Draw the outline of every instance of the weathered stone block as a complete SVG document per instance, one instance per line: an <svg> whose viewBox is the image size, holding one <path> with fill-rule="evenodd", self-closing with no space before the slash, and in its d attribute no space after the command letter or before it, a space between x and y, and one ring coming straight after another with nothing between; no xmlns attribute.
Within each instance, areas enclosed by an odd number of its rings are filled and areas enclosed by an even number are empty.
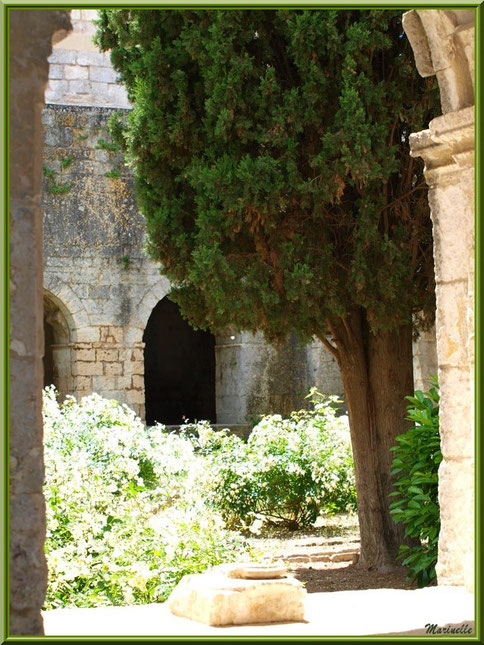
<svg viewBox="0 0 484 645"><path fill-rule="evenodd" d="M144 362L140 361L131 361L129 365L129 369L131 374L134 375L144 375Z"/></svg>
<svg viewBox="0 0 484 645"><path fill-rule="evenodd" d="M68 89L69 93L74 94L90 94L92 89L89 80L68 80Z"/></svg>
<svg viewBox="0 0 484 645"><path fill-rule="evenodd" d="M47 130L45 136L46 144L55 147L63 148L70 147L73 141L73 137L72 130L68 128L53 128ZM51 81L51 85L55 85L54 91L57 93L67 91L67 85L66 81ZM64 90L64 85L66 89Z"/></svg>
<svg viewBox="0 0 484 645"><path fill-rule="evenodd" d="M116 376L110 376L105 374L103 377L102 392L99 393L103 396L105 396L108 398L112 398L112 392L116 390Z"/></svg>
<svg viewBox="0 0 484 645"><path fill-rule="evenodd" d="M80 39L79 37L84 35L88 35L90 36L94 35L95 31L95 26L91 20L81 20L75 24L75 29L77 33L78 39ZM92 42L90 38L84 41L90 47Z"/></svg>
<svg viewBox="0 0 484 645"><path fill-rule="evenodd" d="M95 98L94 102L99 105L105 105L109 104L108 93L109 88L109 84L103 82L90 80L91 88L92 93Z"/></svg>
<svg viewBox="0 0 484 645"><path fill-rule="evenodd" d="M126 392L126 399L128 404L144 404L144 392L139 390L130 390Z"/></svg>
<svg viewBox="0 0 484 645"><path fill-rule="evenodd" d="M438 563L436 568L439 584L456 585L462 585L465 581L465 568L468 563L469 555L473 553L474 513L474 459L463 459L452 461L443 460L439 468L439 498L441 521L441 528L439 536L439 548Z"/></svg>
<svg viewBox="0 0 484 645"><path fill-rule="evenodd" d="M430 193L430 201L432 209L434 244L435 274L437 282L443 282L467 278L467 267L468 239L469 227L473 227L472 203L468 203L468 199L460 184L455 184L436 189ZM459 217L455 218L455 209L459 204Z"/></svg>
<svg viewBox="0 0 484 645"><path fill-rule="evenodd" d="M55 64L51 64L49 68L49 79L60 80L64 78L64 69L63 65Z"/></svg>
<svg viewBox="0 0 484 645"><path fill-rule="evenodd" d="M143 361L144 359L144 353L142 348L134 348L131 353L131 360L134 361Z"/></svg>
<svg viewBox="0 0 484 645"><path fill-rule="evenodd" d="M113 326L109 326L108 331L108 335L112 337L113 339L111 342L121 343L123 341L124 333L124 328L122 327Z"/></svg>
<svg viewBox="0 0 484 645"><path fill-rule="evenodd" d="M107 325L101 325L99 328L99 332L100 340L103 341L107 341L107 337L110 335L109 326Z"/></svg>
<svg viewBox="0 0 484 645"><path fill-rule="evenodd" d="M94 349L80 349L75 352L75 359L79 361L94 361L96 357L96 353Z"/></svg>
<svg viewBox="0 0 484 645"><path fill-rule="evenodd" d="M96 375L92 377L92 385L93 391L103 396L105 395L106 385L105 378L104 374L100 375Z"/></svg>
<svg viewBox="0 0 484 645"><path fill-rule="evenodd" d="M56 101L59 103L67 103L71 105L82 105L91 101L93 97L88 93L80 93L68 91L62 97L61 101ZM69 81L72 82L78 82L76 81Z"/></svg>
<svg viewBox="0 0 484 645"><path fill-rule="evenodd" d="M76 361L73 365L72 372L74 376L83 375L87 376L98 375L103 375L103 367L102 363L92 362L86 362Z"/></svg>
<svg viewBox="0 0 484 645"><path fill-rule="evenodd" d="M89 66L89 76L90 80L105 83L115 83L117 78L117 74L112 67L103 67Z"/></svg>
<svg viewBox="0 0 484 645"><path fill-rule="evenodd" d="M273 622L304 621L304 600L306 592L301 582L292 577L264 580L235 579L216 572L209 572L202 574L186 575L172 593L168 601L169 609L173 614L215 626Z"/></svg>
<svg viewBox="0 0 484 645"><path fill-rule="evenodd" d="M87 376L77 376L75 381L74 384L75 391L80 390L87 391L91 391L92 389L92 381L91 377Z"/></svg>
<svg viewBox="0 0 484 645"><path fill-rule="evenodd" d="M439 383L441 392L440 407L440 425L442 453L446 459L455 459L470 458L474 453L474 422L472 406L468 396L471 391L471 380L468 365L458 368L441 368L439 372ZM457 426L460 432L455 432Z"/></svg>
<svg viewBox="0 0 484 645"><path fill-rule="evenodd" d="M108 153L106 150L98 149L99 150L95 150L95 160L104 164L108 163L110 158Z"/></svg>
<svg viewBox="0 0 484 645"><path fill-rule="evenodd" d="M118 355L118 349L97 349L96 352L96 360L99 361L109 362L118 361L119 356Z"/></svg>
<svg viewBox="0 0 484 645"><path fill-rule="evenodd" d="M108 322L109 314L105 312L97 313L98 312L94 313L89 313L89 321L92 326L104 325ZM95 306L95 301L91 301L93 304L93 310Z"/></svg>
<svg viewBox="0 0 484 645"><path fill-rule="evenodd" d="M466 364L467 360L466 350L468 333L466 320L467 312L467 281L459 281L450 283L439 284L436 289L437 301L436 333L440 366L457 366Z"/></svg>
<svg viewBox="0 0 484 645"><path fill-rule="evenodd" d="M67 80L83 80L89 78L88 68L77 65L64 65L64 75Z"/></svg>
<svg viewBox="0 0 484 645"><path fill-rule="evenodd" d="M88 342L96 342L100 340L100 332L98 327L89 327L85 328L81 328L77 330L77 337L79 341L90 343Z"/></svg>
<svg viewBox="0 0 484 645"><path fill-rule="evenodd" d="M113 106L122 107L129 107L130 105L127 96L126 91L123 86L112 84L108 85L108 96L110 101Z"/></svg>
<svg viewBox="0 0 484 645"><path fill-rule="evenodd" d="M109 64L109 56L99 52L76 52L77 56L76 61L78 65L85 66L103 66ZM70 62L69 60L64 62Z"/></svg>
<svg viewBox="0 0 484 645"><path fill-rule="evenodd" d="M60 48L55 48L48 59L49 63L64 64L75 64L77 56L77 52L68 50L64 50Z"/></svg>
<svg viewBox="0 0 484 645"><path fill-rule="evenodd" d="M131 376L129 375L121 375L116 378L115 383L117 389L122 390L127 390L131 389Z"/></svg>
<svg viewBox="0 0 484 645"><path fill-rule="evenodd" d="M132 380L132 385L134 389L138 389L143 390L144 388L144 377L140 375L133 375Z"/></svg>
<svg viewBox="0 0 484 645"><path fill-rule="evenodd" d="M133 345L142 341L143 336L144 328L134 327L127 327L125 334L125 341L127 345ZM146 324L148 317L145 322Z"/></svg>
<svg viewBox="0 0 484 645"><path fill-rule="evenodd" d="M88 294L89 298L100 299L106 299L110 297L110 285L90 285L88 289Z"/></svg>
<svg viewBox="0 0 484 645"><path fill-rule="evenodd" d="M120 363L116 362L111 362L113 363L105 363L104 368L104 374L108 376L122 375L122 366Z"/></svg>

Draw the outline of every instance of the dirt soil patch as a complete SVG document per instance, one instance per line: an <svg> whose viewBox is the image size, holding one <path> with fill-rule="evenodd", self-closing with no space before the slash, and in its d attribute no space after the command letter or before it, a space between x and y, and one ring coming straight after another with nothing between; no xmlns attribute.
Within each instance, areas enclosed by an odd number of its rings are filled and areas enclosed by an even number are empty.
<svg viewBox="0 0 484 645"><path fill-rule="evenodd" d="M321 592L373 589L384 588L407 589L415 589L416 586L406 581L406 572L379 573L374 571L363 571L358 569L353 565L333 563L328 566L319 568L307 567L297 567L291 568L291 573L300 581L304 582L308 593Z"/></svg>
<svg viewBox="0 0 484 645"><path fill-rule="evenodd" d="M296 578L305 583L308 593L331 591L359 590L384 588L415 589L416 585L406 581L406 572L403 568L389 573L360 570L355 565L359 552L359 534L356 516L340 516L331 518L323 517L309 530L290 532L273 528L256 537L250 538L251 545L269 559L280 559L284 561L289 570Z"/></svg>

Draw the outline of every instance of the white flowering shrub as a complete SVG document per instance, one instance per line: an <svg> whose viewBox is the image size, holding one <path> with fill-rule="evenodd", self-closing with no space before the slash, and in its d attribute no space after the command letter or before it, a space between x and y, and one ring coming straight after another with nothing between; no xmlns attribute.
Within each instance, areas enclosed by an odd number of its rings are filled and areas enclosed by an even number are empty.
<svg viewBox="0 0 484 645"><path fill-rule="evenodd" d="M293 412L287 420L278 415L265 416L253 429L246 444L235 437L221 436L218 441L202 430L199 442L213 448L207 452L211 467L205 471L205 483L207 494L215 508L220 511L229 525L246 527L260 525L261 520L279 522L292 529L310 526L322 511L331 514L356 510L356 493L348 421L347 416L336 416L337 397L325 398L314 389L310 392L314 409Z"/></svg>
<svg viewBox="0 0 484 645"><path fill-rule="evenodd" d="M109 604L118 605L163 601L184 574L202 571L212 565L247 555L245 543L238 534L225 530L222 518L205 504L198 483L204 468L201 457L196 455L192 443L186 438L165 432L162 426L146 428L129 407L93 394L78 402L70 396L61 406L57 403L54 387L44 390L45 492L47 515L47 537L45 547L49 573L46 609L70 605L89 607Z"/></svg>

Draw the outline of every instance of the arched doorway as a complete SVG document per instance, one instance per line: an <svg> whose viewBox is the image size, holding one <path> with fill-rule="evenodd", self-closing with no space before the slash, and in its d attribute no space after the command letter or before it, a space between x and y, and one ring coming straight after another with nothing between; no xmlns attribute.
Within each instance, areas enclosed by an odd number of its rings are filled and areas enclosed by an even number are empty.
<svg viewBox="0 0 484 645"><path fill-rule="evenodd" d="M204 420L215 421L215 337L208 332L193 330L181 316L178 306L165 297L154 307L145 330L143 338L145 345L144 351L146 423L152 425L157 422L169 425L181 424L185 421Z"/></svg>
<svg viewBox="0 0 484 645"><path fill-rule="evenodd" d="M66 316L62 310L60 301L48 292L44 292L44 346L43 369L44 373L43 386L54 385L59 393L61 400L71 391L72 380L71 357L71 335Z"/></svg>

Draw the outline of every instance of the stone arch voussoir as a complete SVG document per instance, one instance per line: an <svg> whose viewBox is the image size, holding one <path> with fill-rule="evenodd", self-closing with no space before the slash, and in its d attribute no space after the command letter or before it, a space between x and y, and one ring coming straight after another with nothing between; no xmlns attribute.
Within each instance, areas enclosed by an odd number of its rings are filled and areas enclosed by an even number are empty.
<svg viewBox="0 0 484 645"><path fill-rule="evenodd" d="M166 277L160 277L157 282L150 287L143 295L138 305L133 307L134 311L133 315L129 323L130 331L130 341L133 343L141 343L143 339L143 334L151 314L156 304L166 296L171 291L171 285L169 281Z"/></svg>
<svg viewBox="0 0 484 645"><path fill-rule="evenodd" d="M453 112L474 105L474 40L473 36L474 28L473 11L463 10L454 11L425 9L408 11L403 17L403 25L414 52L416 66L421 76L426 77L436 75L439 85L443 113Z"/></svg>
<svg viewBox="0 0 484 645"><path fill-rule="evenodd" d="M69 328L70 342L83 342L83 338L86 330L90 327L89 317L82 302L72 289L65 283L54 276L46 276L44 284L44 292L59 308L65 317Z"/></svg>

